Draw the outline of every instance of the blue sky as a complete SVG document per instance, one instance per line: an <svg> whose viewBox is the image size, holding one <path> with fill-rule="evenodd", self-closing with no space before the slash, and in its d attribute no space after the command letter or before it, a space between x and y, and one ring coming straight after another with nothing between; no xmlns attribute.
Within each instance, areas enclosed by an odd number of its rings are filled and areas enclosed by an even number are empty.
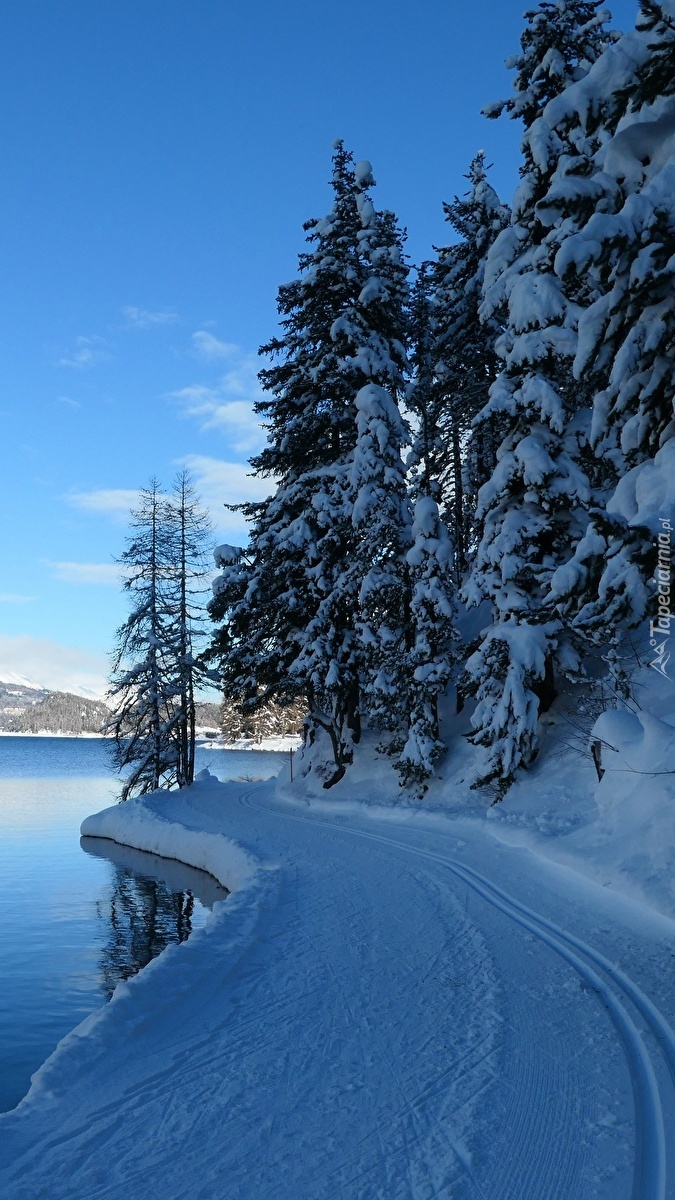
<svg viewBox="0 0 675 1200"><path fill-rule="evenodd" d="M250 406L258 393L256 349L275 332L277 286L295 275L304 219L328 211L331 143L337 137L374 166L377 204L394 209L409 232L408 252L418 262L446 239L441 203L464 190L463 174L476 149L486 149L496 190L508 201L516 184L518 127L507 119L489 123L479 114L482 105L509 93L511 81L502 60L519 46L523 0L484 0L479 6L432 0L340 0L340 4L228 0L33 0L4 7L0 51L2 289L0 321L0 424L4 501L0 552L0 677L13 670L48 686L102 691L114 630L127 613L112 560L123 548L129 501L153 473L168 485L180 464L189 464L223 541L239 535L221 504L258 495L260 485L246 475L246 458L262 444ZM625 0L611 6L618 28L631 25L637 5Z"/></svg>

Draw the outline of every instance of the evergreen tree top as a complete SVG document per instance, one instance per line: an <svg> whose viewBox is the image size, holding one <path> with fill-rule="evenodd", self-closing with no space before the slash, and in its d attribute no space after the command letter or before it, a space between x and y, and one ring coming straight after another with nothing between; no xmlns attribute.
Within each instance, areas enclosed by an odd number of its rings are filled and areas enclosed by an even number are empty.
<svg viewBox="0 0 675 1200"><path fill-rule="evenodd" d="M452 202L444 202L443 207L446 218L467 245L476 245L485 240L489 240L491 233L503 226L505 215L508 219L508 209L500 200L496 192L489 182L487 173L490 168L485 163L485 152L480 149L472 160L465 178L469 181L470 187L463 197L456 196Z"/></svg>
<svg viewBox="0 0 675 1200"><path fill-rule="evenodd" d="M675 0L640 0L641 13L636 25L637 33L650 35L653 39L648 43L649 55L646 61L638 71L637 84L632 100L632 108L636 109L645 104L652 103L660 97L672 95L675 90Z"/></svg>
<svg viewBox="0 0 675 1200"><path fill-rule="evenodd" d="M453 356L464 371L477 352L475 343L483 340L480 333L476 336L487 254L498 233L509 224L510 209L501 202L488 180L484 151L479 151L471 163L466 177L471 185L466 195L443 205L446 218L461 240L437 251L439 259L429 267L434 296L431 323L437 370L439 361Z"/></svg>
<svg viewBox="0 0 675 1200"><path fill-rule="evenodd" d="M514 95L485 107L483 113L490 118L496 118L506 111L511 117L522 119L527 130L540 115L548 102L585 75L607 45L618 38L618 34L607 31L605 27L611 16L610 11L601 7L602 0L542 0L537 8L526 11L525 18L528 23L521 37L521 51L505 60L507 68L515 70Z"/></svg>
<svg viewBox="0 0 675 1200"><path fill-rule="evenodd" d="M399 392L407 365L403 313L407 297L407 268L403 253L403 235L392 212L376 210L368 190L375 184L370 162L355 162L340 140L334 144L331 183L334 199L328 216L304 223L310 248L299 256L300 277L278 289L282 334L260 349L277 361L259 373L267 397L255 405L268 426L268 446L251 463L257 472L282 478L299 477L304 471L346 460L354 446L356 432L354 397L369 380Z"/></svg>
<svg viewBox="0 0 675 1200"><path fill-rule="evenodd" d="M497 233L508 224L510 213L509 207L503 204L488 180L484 151L479 151L471 162L466 176L471 186L465 195L443 204L446 219L462 240L458 243L438 250L439 259L434 271L437 286L442 286L441 279L452 287L461 286L475 275L478 263L484 258ZM450 273L446 276L447 267Z"/></svg>

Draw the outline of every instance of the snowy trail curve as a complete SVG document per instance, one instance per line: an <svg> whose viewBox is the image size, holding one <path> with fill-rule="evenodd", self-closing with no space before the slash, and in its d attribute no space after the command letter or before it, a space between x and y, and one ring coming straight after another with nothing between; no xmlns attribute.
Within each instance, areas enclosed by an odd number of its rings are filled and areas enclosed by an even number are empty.
<svg viewBox="0 0 675 1200"><path fill-rule="evenodd" d="M215 916L209 930L156 960L106 1010L64 1041L26 1103L0 1121L0 1187L8 1200L144 1200L149 1193L171 1200L675 1200L670 1146L675 1144L675 1042L662 974L671 934L617 914L605 894L576 894L566 879L538 869L520 851L496 844L478 824L444 821L441 831L354 809L306 807L275 795L273 784L223 786L207 781L184 793L148 800L149 823L131 809L110 810L132 837L160 836L170 855L217 855L243 882ZM600 924L606 932L602 952L595 949Z"/></svg>
<svg viewBox="0 0 675 1200"><path fill-rule="evenodd" d="M633 1175L632 1200L664 1200L666 1193L666 1141L663 1110L658 1083L648 1048L636 1023L632 1020L624 1002L629 1000L640 1013L654 1038L654 1044L662 1053L672 1084L675 1088L675 1033L658 1009L639 987L600 952L511 897L487 878L453 858L416 847L394 838L359 829L342 822L339 829L354 836L390 845L421 858L441 863L488 902L498 908L518 924L533 933L565 959L592 987L610 1013L627 1058L633 1088L635 1111L635 1162ZM616 991L586 962L584 957L600 967L609 977ZM330 823L310 818L312 822L330 827ZM299 815L296 820L308 820Z"/></svg>

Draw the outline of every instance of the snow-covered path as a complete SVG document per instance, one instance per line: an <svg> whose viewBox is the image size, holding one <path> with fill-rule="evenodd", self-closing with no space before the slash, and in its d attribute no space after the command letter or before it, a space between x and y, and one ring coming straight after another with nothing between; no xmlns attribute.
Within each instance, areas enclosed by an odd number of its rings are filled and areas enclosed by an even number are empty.
<svg viewBox="0 0 675 1200"><path fill-rule="evenodd" d="M478 821L376 818L364 809L292 804L275 797L273 785L200 785L154 808L186 827L227 834L273 870L263 871L221 907L210 929L157 959L102 1012L61 1045L26 1103L0 1121L2 1194L27 1200L163 1197L240 1200L403 1200L460 1197L490 1200L660 1200L675 1197L675 1095L668 1067L675 1068L671 924L519 849L494 841Z"/></svg>

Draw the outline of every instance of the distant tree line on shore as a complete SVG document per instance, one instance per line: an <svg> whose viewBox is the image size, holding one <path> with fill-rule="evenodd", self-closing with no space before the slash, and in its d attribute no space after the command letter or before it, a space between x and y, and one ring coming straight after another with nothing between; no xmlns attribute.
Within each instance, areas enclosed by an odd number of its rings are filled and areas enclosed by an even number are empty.
<svg viewBox="0 0 675 1200"><path fill-rule="evenodd" d="M109 721L111 714L109 708L102 702L81 697L76 694L54 691L34 704L27 704L18 711L0 711L0 731L11 733L60 733L76 735L86 734L100 734L103 726Z"/></svg>
<svg viewBox="0 0 675 1200"><path fill-rule="evenodd" d="M244 712L230 701L224 701L220 710L220 729L223 737L227 742L245 739L258 743L264 738L301 734L307 706L301 701L282 707L273 700L269 700L266 704L258 706L252 711Z"/></svg>
<svg viewBox="0 0 675 1200"><path fill-rule="evenodd" d="M46 696L41 692L36 692L37 699L32 700L29 689L23 689L23 696L15 698L11 696L0 697L0 732L21 734L51 733L77 736L84 734L102 734L112 718L112 711L104 702L61 691L49 691ZM196 729L218 733L221 722L221 706L217 703L196 701L195 706Z"/></svg>

